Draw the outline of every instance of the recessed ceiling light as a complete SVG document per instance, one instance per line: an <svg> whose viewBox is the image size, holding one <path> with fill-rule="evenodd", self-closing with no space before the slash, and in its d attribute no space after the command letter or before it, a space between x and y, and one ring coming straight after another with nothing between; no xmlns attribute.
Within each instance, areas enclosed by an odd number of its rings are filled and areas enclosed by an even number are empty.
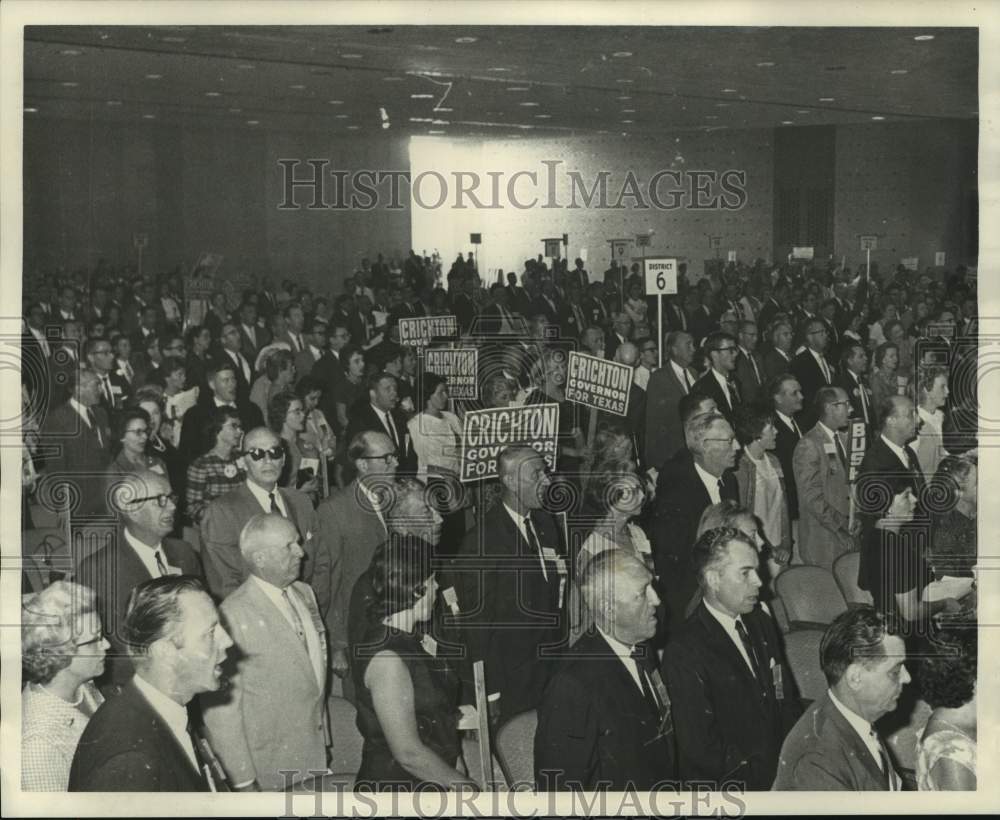
<svg viewBox="0 0 1000 820"><path fill-rule="evenodd" d="M716 104L715 102L715 107L729 107L731 103L725 102L717 102Z"/></svg>
<svg viewBox="0 0 1000 820"><path fill-rule="evenodd" d="M935 35L926 34L924 35L918 35L914 37L914 41L929 41L935 39Z"/></svg>
<svg viewBox="0 0 1000 820"><path fill-rule="evenodd" d="M908 69L894 69L889 72L894 75L904 75L908 73Z"/></svg>
<svg viewBox="0 0 1000 820"><path fill-rule="evenodd" d="M624 78L620 78L615 81L620 84L632 84L634 80L630 79Z"/></svg>
<svg viewBox="0 0 1000 820"><path fill-rule="evenodd" d="M478 37L464 36L455 38L455 43L462 44L469 44L474 43L478 41Z"/></svg>
<svg viewBox="0 0 1000 820"><path fill-rule="evenodd" d="M208 97L217 97L221 96L221 93L216 91L207 91L209 92L205 92L205 96Z"/></svg>
<svg viewBox="0 0 1000 820"><path fill-rule="evenodd" d="M635 113L635 109L623 109L622 108L621 113Z"/></svg>
<svg viewBox="0 0 1000 820"><path fill-rule="evenodd" d="M161 79L164 75L155 73L150 73L145 75L145 79L156 80Z"/></svg>
<svg viewBox="0 0 1000 820"><path fill-rule="evenodd" d="M529 87L513 86L508 86L505 91L512 92L526 92L530 90Z"/></svg>
<svg viewBox="0 0 1000 820"><path fill-rule="evenodd" d="M723 88L721 93L736 93L736 89L730 88Z"/></svg>
<svg viewBox="0 0 1000 820"><path fill-rule="evenodd" d="M424 118L410 117L409 120L410 122L421 123L430 123L434 121L430 118Z"/></svg>
<svg viewBox="0 0 1000 820"><path fill-rule="evenodd" d="M142 115L142 118L151 120L156 118L156 114L147 113Z"/></svg>
<svg viewBox="0 0 1000 820"><path fill-rule="evenodd" d="M59 53L65 56L80 56L83 52L77 49L62 49Z"/></svg>
<svg viewBox="0 0 1000 820"><path fill-rule="evenodd" d="M793 121L789 121L785 120L787 121L781 121L781 124L784 125L790 125L794 124Z"/></svg>
<svg viewBox="0 0 1000 820"><path fill-rule="evenodd" d="M383 81L390 82L402 81L403 78L396 76L387 76L383 77Z"/></svg>
<svg viewBox="0 0 1000 820"><path fill-rule="evenodd" d="M618 96L616 99L620 101L629 101L633 98L631 96L623 95L622 96Z"/></svg>
<svg viewBox="0 0 1000 820"><path fill-rule="evenodd" d="M551 115L547 114L537 114L534 118L541 119L547 119L551 118Z"/></svg>
<svg viewBox="0 0 1000 820"><path fill-rule="evenodd" d="M623 124L631 124L635 121L631 119L624 119L620 121Z"/></svg>
<svg viewBox="0 0 1000 820"><path fill-rule="evenodd" d="M429 130L427 133L430 135L442 135L446 133L445 131L441 130Z"/></svg>
<svg viewBox="0 0 1000 820"><path fill-rule="evenodd" d="M120 100L109 100L105 103L109 106L120 106L122 105L122 101Z"/></svg>
<svg viewBox="0 0 1000 820"><path fill-rule="evenodd" d="M340 100L329 100L328 103L332 105L342 105L344 101Z"/></svg>
<svg viewBox="0 0 1000 820"><path fill-rule="evenodd" d="M433 125L449 125L450 121L439 119L433 119L432 122Z"/></svg>
<svg viewBox="0 0 1000 820"><path fill-rule="evenodd" d="M798 114L802 114L807 115L811 113L809 110L801 109L803 110L796 110L797 115Z"/></svg>
<svg viewBox="0 0 1000 820"><path fill-rule="evenodd" d="M38 112L38 108L34 107L24 107L23 111L26 113L36 113Z"/></svg>
<svg viewBox="0 0 1000 820"><path fill-rule="evenodd" d="M251 125L257 125L259 124L259 120L248 120L247 119L246 124Z"/></svg>
<svg viewBox="0 0 1000 820"><path fill-rule="evenodd" d="M756 63L756 67L774 67L775 63L771 61L761 61Z"/></svg>
<svg viewBox="0 0 1000 820"><path fill-rule="evenodd" d="M229 113L233 113L235 114L242 113L242 109L238 107L228 108Z"/></svg>
<svg viewBox="0 0 1000 820"><path fill-rule="evenodd" d="M834 102L836 98L830 97L823 97L818 99L821 102Z"/></svg>
<svg viewBox="0 0 1000 820"><path fill-rule="evenodd" d="M243 63L245 64L239 64L235 67L240 70L252 70L256 68L253 64L249 64Z"/></svg>
<svg viewBox="0 0 1000 820"><path fill-rule="evenodd" d="M307 87L303 84L300 84L296 83L298 84L290 84L289 87L290 89L299 90L303 90Z"/></svg>
<svg viewBox="0 0 1000 820"><path fill-rule="evenodd" d="M491 67L486 70L492 72L508 72L512 69L505 67Z"/></svg>
<svg viewBox="0 0 1000 820"><path fill-rule="evenodd" d="M881 121L885 120L885 116L881 116L875 115L870 118L874 121Z"/></svg>
<svg viewBox="0 0 1000 820"><path fill-rule="evenodd" d="M434 109L437 112L441 112L448 113L453 112L454 109L450 107L438 107Z"/></svg>
<svg viewBox="0 0 1000 820"><path fill-rule="evenodd" d="M351 59L349 60L362 59L363 55L354 53L346 53L339 56L343 59Z"/></svg>
<svg viewBox="0 0 1000 820"><path fill-rule="evenodd" d="M337 119L345 119L349 118L350 115L346 114L339 114L335 115L336 120Z"/></svg>
<svg viewBox="0 0 1000 820"><path fill-rule="evenodd" d="M419 93L417 94L411 94L410 97L412 99L434 99L432 94Z"/></svg>
<svg viewBox="0 0 1000 820"><path fill-rule="evenodd" d="M346 130L359 130L361 126L355 125L348 125Z"/></svg>
<svg viewBox="0 0 1000 820"><path fill-rule="evenodd" d="M540 103L536 102L526 101L528 102L523 102L519 104L520 106L525 107L538 107Z"/></svg>
<svg viewBox="0 0 1000 820"><path fill-rule="evenodd" d="M175 36L164 36L162 39L163 42L176 43L181 43L186 42L187 37Z"/></svg>
<svg viewBox="0 0 1000 820"><path fill-rule="evenodd" d="M78 87L79 83L74 81L64 81L60 83L61 86L69 88Z"/></svg>
<svg viewBox="0 0 1000 820"><path fill-rule="evenodd" d="M633 53L628 51L619 51L613 53L612 56L616 58L625 58L633 56Z"/></svg>

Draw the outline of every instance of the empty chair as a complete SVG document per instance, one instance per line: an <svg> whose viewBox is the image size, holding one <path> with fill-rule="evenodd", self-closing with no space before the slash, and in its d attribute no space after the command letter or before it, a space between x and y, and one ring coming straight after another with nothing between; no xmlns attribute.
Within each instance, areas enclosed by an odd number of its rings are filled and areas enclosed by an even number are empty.
<svg viewBox="0 0 1000 820"><path fill-rule="evenodd" d="M534 740L538 719L536 710L531 710L517 715L500 728L496 736L496 753L509 786L523 790L526 784L534 785Z"/></svg>
<svg viewBox="0 0 1000 820"><path fill-rule="evenodd" d="M781 599L792 629L804 627L824 627L832 622L836 616L848 608L847 603L830 571L822 567L805 565L798 565L787 568L779 574L775 580L776 593Z"/></svg>
<svg viewBox="0 0 1000 820"><path fill-rule="evenodd" d="M850 607L873 604L873 599L871 593L861 589L857 583L859 571L860 552L848 552L837 558L833 565L833 573L838 586Z"/></svg>
<svg viewBox="0 0 1000 820"><path fill-rule="evenodd" d="M829 688L820 664L820 644L824 634L824 630L814 629L800 629L790 632L784 636L786 658L792 671L801 697L812 702L821 698Z"/></svg>

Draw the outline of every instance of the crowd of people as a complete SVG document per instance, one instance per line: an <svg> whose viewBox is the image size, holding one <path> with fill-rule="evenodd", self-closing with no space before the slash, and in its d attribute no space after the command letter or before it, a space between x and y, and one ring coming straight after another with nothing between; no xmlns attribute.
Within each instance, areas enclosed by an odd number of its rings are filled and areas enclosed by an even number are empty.
<svg viewBox="0 0 1000 820"><path fill-rule="evenodd" d="M535 786L542 790L736 785L745 789L975 789L977 421L975 279L966 271L853 270L830 263L707 265L704 275L681 269L678 294L665 298L662 339L637 266L589 274L583 260L526 260L523 270L483 281L470 254L443 273L439 261L412 253L403 262L365 259L335 295L263 277L241 293L219 290L201 301L184 295L181 275L135 276L102 266L81 276L42 276L26 283L22 353L24 531L56 519L67 533L106 533L106 537L67 539L68 560L40 583L25 575L22 611L22 788L51 791L271 791L322 785L338 742L327 712L332 688L354 704L364 749L354 788L478 788L463 759L460 727L475 725L476 662L482 661L492 732L533 710ZM818 660L830 688L822 699L803 701L782 640L788 628L776 582L785 569L807 564L831 573L845 555L858 558L857 600L826 627ZM553 403L560 407L554 468L530 442L500 447L496 478L462 481L463 417L472 410ZM454 315L458 332L424 345L478 349L477 399L451 398L448 377L423 368L425 349L400 343L400 319ZM632 369L627 413L621 416L567 399L568 354L573 349ZM892 711L911 676L931 710L913 776L902 777L875 724Z"/></svg>

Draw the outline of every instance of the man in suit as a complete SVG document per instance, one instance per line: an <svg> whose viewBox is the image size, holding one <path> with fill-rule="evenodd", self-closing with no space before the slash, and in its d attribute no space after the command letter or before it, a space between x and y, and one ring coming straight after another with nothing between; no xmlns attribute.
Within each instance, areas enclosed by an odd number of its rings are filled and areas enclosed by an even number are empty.
<svg viewBox="0 0 1000 820"><path fill-rule="evenodd" d="M836 387L823 387L817 392L815 400L818 423L799 440L793 453L793 470L797 488L799 516L798 541L800 557L804 563L831 569L836 559L853 548L854 537L860 529L860 522L856 521L854 533L849 528L850 491L848 483L848 462L846 443L843 432L847 425L850 404L844 391Z"/></svg>
<svg viewBox="0 0 1000 820"><path fill-rule="evenodd" d="M803 392L804 406L797 421L805 427L810 428L816 421L813 410L813 402L817 391L820 387L832 385L835 371L832 365L827 360L824 353L828 346L828 333L825 323L819 319L814 319L807 322L804 327L804 337L806 349L796 356L792 363L792 372L798 380Z"/></svg>
<svg viewBox="0 0 1000 820"><path fill-rule="evenodd" d="M240 327L233 323L227 323L222 327L221 338L221 352L217 359L232 365L233 371L237 379L237 395L240 401L245 401L249 399L250 388L255 378L254 367L256 356L250 357L244 354Z"/></svg>
<svg viewBox="0 0 1000 820"><path fill-rule="evenodd" d="M471 295L472 285L471 278L464 274L460 274L453 277L449 283L449 298L451 311L455 316L461 334L467 333L472 329L477 312L476 307ZM494 294L494 302L496 298Z"/></svg>
<svg viewBox="0 0 1000 820"><path fill-rule="evenodd" d="M861 551L858 582L862 589L870 591L878 602L884 597L881 548L882 541L876 529L877 522L888 512L893 496L884 489L893 486L898 494L901 485L908 484L918 500L925 483L916 453L909 444L915 437L916 414L913 403L907 396L892 395L887 397L876 411L881 423L878 436L867 449L858 472L856 494L859 501L858 515L861 522ZM915 529L926 524L925 515L918 509L911 525Z"/></svg>
<svg viewBox="0 0 1000 820"><path fill-rule="evenodd" d="M738 350L736 339L730 334L719 331L710 334L704 341L704 347L709 357L710 365L709 371L696 382L693 389L711 397L715 400L720 413L732 424L736 408L742 405L742 401L734 375Z"/></svg>
<svg viewBox="0 0 1000 820"><path fill-rule="evenodd" d="M906 650L904 640L873 607L864 606L850 609L839 615L827 629L820 646L820 664L829 685L828 694L810 706L787 735L781 750L774 790L832 791L900 791L901 781L884 744L873 725L880 717L895 710L902 689L911 679L905 666Z"/></svg>
<svg viewBox="0 0 1000 820"><path fill-rule="evenodd" d="M282 335L275 334L273 341L282 341L287 343L295 354L302 353L306 348L307 340L306 335L306 319L302 306L294 302L285 307L283 314L285 322L285 331ZM304 369L303 373L310 372Z"/></svg>
<svg viewBox="0 0 1000 820"><path fill-rule="evenodd" d="M67 401L47 414L41 426L40 441L52 454L46 456L46 470L51 475L59 475L58 481L70 484L70 500L80 499L71 513L74 520L108 513L104 496L104 490L111 440L107 414L100 406L101 390L98 375L87 366L67 371L71 394Z"/></svg>
<svg viewBox="0 0 1000 820"><path fill-rule="evenodd" d="M204 326L209 329L213 341L220 341L223 325L230 321L230 313L227 307L225 294L221 291L211 293L209 308L205 315Z"/></svg>
<svg viewBox="0 0 1000 820"><path fill-rule="evenodd" d="M326 769L329 731L325 713L327 662L326 634L312 588L299 580L304 554L295 525L280 514L257 513L242 527L238 545L250 577L220 604L221 617L235 644L227 662L230 684L226 691L200 697L206 729L234 791L281 791Z"/></svg>
<svg viewBox="0 0 1000 820"><path fill-rule="evenodd" d="M867 439L870 444L874 436L874 419L871 390L866 386L864 377L868 367L868 357L867 352L862 344L854 342L845 345L841 356L840 365L834 384L845 391L851 404L851 418L865 421Z"/></svg>
<svg viewBox="0 0 1000 820"><path fill-rule="evenodd" d="M246 301L239 308L240 322L238 327L240 338L240 351L247 361L252 363L256 361L260 350L270 343L270 332L265 328L259 325L257 321L257 309L254 303Z"/></svg>
<svg viewBox="0 0 1000 820"><path fill-rule="evenodd" d="M644 465L658 469L679 450L684 446L683 426L678 411L678 402L693 389L698 376L690 366L695 354L693 338L689 333L682 331L667 332L664 342L666 361L663 367L651 373L648 384L644 426L645 430L643 460Z"/></svg>
<svg viewBox="0 0 1000 820"><path fill-rule="evenodd" d="M185 461L189 463L204 452L215 443L204 441L205 429L215 408L228 407L237 410L244 430L262 426L264 422L260 409L246 398L240 398L238 394L238 381L234 367L224 359L209 365L206 371L208 389L200 393L198 402L186 412L182 418L181 436L179 449Z"/></svg>
<svg viewBox="0 0 1000 820"><path fill-rule="evenodd" d="M506 288L508 295L508 306L515 312L525 315L529 312L530 304L530 299L524 288L518 285L517 273L511 272L507 274L507 284Z"/></svg>
<svg viewBox="0 0 1000 820"><path fill-rule="evenodd" d="M609 325L610 315L605 303L605 288L603 282L593 280L587 288L587 297L583 299L581 304L585 312L587 324L603 328Z"/></svg>
<svg viewBox="0 0 1000 820"><path fill-rule="evenodd" d="M582 304L582 288L579 284L572 282L567 286L567 298L560 306L559 324L562 337L579 340L585 328L589 326L590 322L587 317L587 313Z"/></svg>
<svg viewBox="0 0 1000 820"><path fill-rule="evenodd" d="M684 298L684 307L687 317L687 328L695 340L696 344L700 344L702 340L717 328L717 324L710 308L703 303L700 291L696 288L689 288Z"/></svg>
<svg viewBox="0 0 1000 820"><path fill-rule="evenodd" d="M799 515L798 496L794 472L794 454L795 448L802 436L802 430L795 418L803 406L802 390L796 378L786 373L772 378L767 387L775 413L777 435L774 453L780 464L785 481L786 498L793 529L793 540L797 540L797 531Z"/></svg>
<svg viewBox="0 0 1000 820"><path fill-rule="evenodd" d="M207 506L200 525L203 559L209 588L221 601L247 579L247 570L240 553L238 539L241 528L249 518L258 513L277 513L289 519L297 528L306 557L302 578L313 587L321 612L325 615L329 608L330 580L329 553L319 541L316 514L308 496L297 490L276 487L286 456L280 439L270 429L260 427L248 431L243 442L247 478L244 484L216 499Z"/></svg>
<svg viewBox="0 0 1000 820"><path fill-rule="evenodd" d="M615 353L620 345L628 341L632 332L632 322L629 316L623 312L615 312L612 316L612 328L610 333L605 334L605 343L604 358L613 359Z"/></svg>
<svg viewBox="0 0 1000 820"><path fill-rule="evenodd" d="M764 301L756 318L760 329L766 331L774 317L777 313L782 312L783 309L778 297L784 289L787 295L787 286L782 285L777 288L774 293L769 294Z"/></svg>
<svg viewBox="0 0 1000 820"><path fill-rule="evenodd" d="M550 278L542 279L540 292L530 305L530 312L532 315L537 314L544 314L548 323L554 325L558 325L559 321L559 299L553 283Z"/></svg>
<svg viewBox="0 0 1000 820"><path fill-rule="evenodd" d="M725 500L739 501L738 484L732 470L739 447L730 423L718 412L692 416L685 425L686 449L681 450L661 468L657 480L653 527L653 556L660 588L664 591L668 609L665 625L668 635L683 621L684 614L697 589L697 580L690 563L691 550L696 540L699 521L705 508Z"/></svg>
<svg viewBox="0 0 1000 820"><path fill-rule="evenodd" d="M174 792L229 791L210 746L191 722L187 706L198 693L219 689L223 662L232 640L219 622L217 609L198 578L168 575L143 582L137 587L124 627L135 665L135 676L102 704L88 722L76 749L70 772L69 791Z"/></svg>
<svg viewBox="0 0 1000 820"><path fill-rule="evenodd" d="M331 571L331 602L326 622L331 654L331 670L343 679L346 686L350 680L348 650L348 622L350 598L356 581L368 568L378 546L386 541L388 533L387 516L389 501L384 493L393 482L398 463L394 445L386 434L371 430L358 433L347 445L347 458L355 467L357 478L345 487L335 490L316 510L321 543L329 551Z"/></svg>
<svg viewBox="0 0 1000 820"><path fill-rule="evenodd" d="M404 472L414 472L416 468L416 459L408 431L406 418L398 406L397 379L387 371L372 374L367 381L368 402L362 403L349 410L349 422L345 434L348 441L352 441L359 433L371 430L385 432L389 437L398 456L400 469Z"/></svg>
<svg viewBox="0 0 1000 820"><path fill-rule="evenodd" d="M613 358L616 363L628 365L632 369L633 379L629 387L629 399L627 416L623 417L608 413L600 414L605 418L613 421L617 424L623 424L634 442L637 454L643 452L642 436L644 432L646 393L634 382L634 372L639 359L639 352L637 346L630 342L626 342L618 346Z"/></svg>
<svg viewBox="0 0 1000 820"><path fill-rule="evenodd" d="M757 351L758 337L758 326L752 321L743 320L739 323L737 339L739 348L736 361L735 374L735 379L738 385L741 398L744 405L752 405L757 403L761 400L764 386L766 382L765 368L762 359Z"/></svg>
<svg viewBox="0 0 1000 820"><path fill-rule="evenodd" d="M97 375L101 388L101 405L110 416L115 411L124 407L129 395L129 386L125 379L116 372L115 352L108 338L102 336L88 339L84 344L84 357L87 364Z"/></svg>
<svg viewBox="0 0 1000 820"><path fill-rule="evenodd" d="M340 322L334 321L328 325L328 333L327 346L323 350L319 360L314 363L310 375L320 380L325 389L324 402L333 405L331 399L337 386L345 376L343 367L340 362L340 352L351 340L350 333L346 325ZM327 414L328 421L336 425L335 414Z"/></svg>
<svg viewBox="0 0 1000 820"><path fill-rule="evenodd" d="M537 787L541 791L574 790L581 791L637 789L644 792L673 779L675 765L671 705L658 671L655 652L646 642L657 633L656 607L660 604L652 575L640 560L620 550L606 550L587 563L581 578L583 598L595 621L595 629L579 639L548 686L538 712L538 724L534 740L534 761Z"/></svg>
<svg viewBox="0 0 1000 820"><path fill-rule="evenodd" d="M298 377L310 375L315 365L322 357L324 352L327 348L328 339L327 334L327 324L322 320L313 318L306 327L308 332L302 334L303 340L303 349L295 354L295 371Z"/></svg>
<svg viewBox="0 0 1000 820"><path fill-rule="evenodd" d="M144 581L168 575L202 576L201 562L192 547L182 540L167 537L174 529L177 502L166 477L154 472L145 471L129 474L117 482L112 502L120 521L114 541L81 558L76 569L76 580L95 591L103 628L112 649L106 677L108 683L125 684L134 672L122 629L129 599L134 588Z"/></svg>
<svg viewBox="0 0 1000 820"><path fill-rule="evenodd" d="M508 292L500 283L493 283L490 287L490 302L481 312L476 323L477 333L489 338L500 336L511 336L523 331L523 319L514 315L508 306Z"/></svg>
<svg viewBox="0 0 1000 820"><path fill-rule="evenodd" d="M785 321L778 321L770 329L770 345L763 358L766 377L772 379L779 375L791 372L792 366L792 345L793 335L791 325Z"/></svg>
<svg viewBox="0 0 1000 820"><path fill-rule="evenodd" d="M667 647L663 665L673 708L680 779L684 782L712 783L717 790L725 783L737 783L747 790L769 790L774 778L782 742L802 712L791 671L784 657L779 631L771 614L759 604L759 556L753 541L737 529L723 528L706 531L694 546L692 557L703 599Z"/></svg>
<svg viewBox="0 0 1000 820"><path fill-rule="evenodd" d="M679 296L674 295L665 298L663 313L665 327L670 331L688 331L688 319Z"/></svg>
<svg viewBox="0 0 1000 820"><path fill-rule="evenodd" d="M452 563L454 586L452 624L462 633L467 651L466 681L471 679L468 670L475 661L484 660L487 695L499 695L498 708L501 722L539 705L546 685L555 671L554 657L564 649L568 623L566 612L568 569L562 529L553 515L542 509L545 491L550 482L542 456L529 446L510 446L499 457L501 499L466 536ZM472 693L465 692L466 703Z"/></svg>

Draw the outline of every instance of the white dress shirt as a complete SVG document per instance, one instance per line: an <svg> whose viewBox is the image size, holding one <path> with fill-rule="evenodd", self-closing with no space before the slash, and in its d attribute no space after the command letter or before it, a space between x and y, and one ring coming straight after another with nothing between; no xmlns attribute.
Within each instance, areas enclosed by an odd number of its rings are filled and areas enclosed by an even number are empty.
<svg viewBox="0 0 1000 820"><path fill-rule="evenodd" d="M255 574L251 574L251 578L272 602L296 633L301 623L308 653L318 685L321 689L325 684L325 673L323 669L319 634L313 622L312 614L301 600L298 592L290 586L284 589L278 587L266 581ZM289 608L294 607L294 614ZM287 590L287 598L284 594Z"/></svg>
<svg viewBox="0 0 1000 820"><path fill-rule="evenodd" d="M885 444L899 459L902 465L907 469L910 467L908 455L904 449L898 446L882 435L880 437Z"/></svg>
<svg viewBox="0 0 1000 820"><path fill-rule="evenodd" d="M827 384L832 383L832 374L826 361L824 356L811 348L807 348L816 362Z"/></svg>
<svg viewBox="0 0 1000 820"><path fill-rule="evenodd" d="M726 377L721 374L713 367L710 371L721 388L724 395L731 408L734 404L733 400Z"/></svg>
<svg viewBox="0 0 1000 820"><path fill-rule="evenodd" d="M176 702L144 679L138 671L133 678L136 687L167 726L187 755L195 769L198 770L198 763L193 744L187 728L189 719L186 707Z"/></svg>
<svg viewBox="0 0 1000 820"><path fill-rule="evenodd" d="M632 653L634 647L628 647L597 626L598 631L608 644L617 657L619 658L640 691L644 694L638 666L634 658L631 657Z"/></svg>
<svg viewBox="0 0 1000 820"><path fill-rule="evenodd" d="M403 440L399 431L389 413L384 411L372 404L372 408L381 421L383 426L391 439L395 441L400 449L403 445ZM395 430L395 435L392 434Z"/></svg>
<svg viewBox="0 0 1000 820"><path fill-rule="evenodd" d="M169 566L165 552L163 552L161 542L152 547L140 541L125 527L123 530L124 538L149 573L151 578L157 578L164 574L160 570L157 564L156 555L159 551L163 566L167 570L166 574L180 574L179 568ZM175 573L170 573L171 569L175 569Z"/></svg>
<svg viewBox="0 0 1000 820"><path fill-rule="evenodd" d="M251 480L244 482L251 493L258 502L265 513L271 513L271 505L268 491L267 491ZM282 514L287 518L289 517L287 508L277 485L274 486L273 492L276 503Z"/></svg>
<svg viewBox="0 0 1000 820"><path fill-rule="evenodd" d="M793 418L786 415L781 412L776 410L776 414L777 416L787 428L793 431L801 437L801 431Z"/></svg>
<svg viewBox="0 0 1000 820"><path fill-rule="evenodd" d="M377 495L368 489L363 482L359 481L358 486L367 499L372 509L375 513L386 532L388 535L388 528L382 510L380 509L379 502Z"/></svg>
<svg viewBox="0 0 1000 820"><path fill-rule="evenodd" d="M503 501L503 505L507 512L514 522L525 541L530 542L528 535L528 528L529 523L526 516L516 512ZM548 575L544 557L541 551L542 547L537 531L531 523L531 528L538 546L539 551L538 555L543 575L546 581L548 580Z"/></svg>
<svg viewBox="0 0 1000 820"><path fill-rule="evenodd" d="M687 373L686 369L677 364L674 360L670 359L669 362L672 369L682 388L683 392L685 395L689 392L693 382Z"/></svg>
<svg viewBox="0 0 1000 820"><path fill-rule="evenodd" d="M706 609L720 624L726 633L738 650L746 663L752 675L754 675L754 669L750 658L736 628L736 619L724 612L714 607L705 598L703 600ZM746 629L745 623L743 628Z"/></svg>
<svg viewBox="0 0 1000 820"><path fill-rule="evenodd" d="M695 470L709 494L712 504L717 504L721 502L720 489L718 483L720 478L713 475L696 462L694 462Z"/></svg>
<svg viewBox="0 0 1000 820"><path fill-rule="evenodd" d="M861 739L865 746L869 751L880 770L882 770L882 750L876 738L872 724L854 712L838 700L832 689L828 691L831 702ZM890 783L894 782L894 772L890 771L889 775Z"/></svg>

